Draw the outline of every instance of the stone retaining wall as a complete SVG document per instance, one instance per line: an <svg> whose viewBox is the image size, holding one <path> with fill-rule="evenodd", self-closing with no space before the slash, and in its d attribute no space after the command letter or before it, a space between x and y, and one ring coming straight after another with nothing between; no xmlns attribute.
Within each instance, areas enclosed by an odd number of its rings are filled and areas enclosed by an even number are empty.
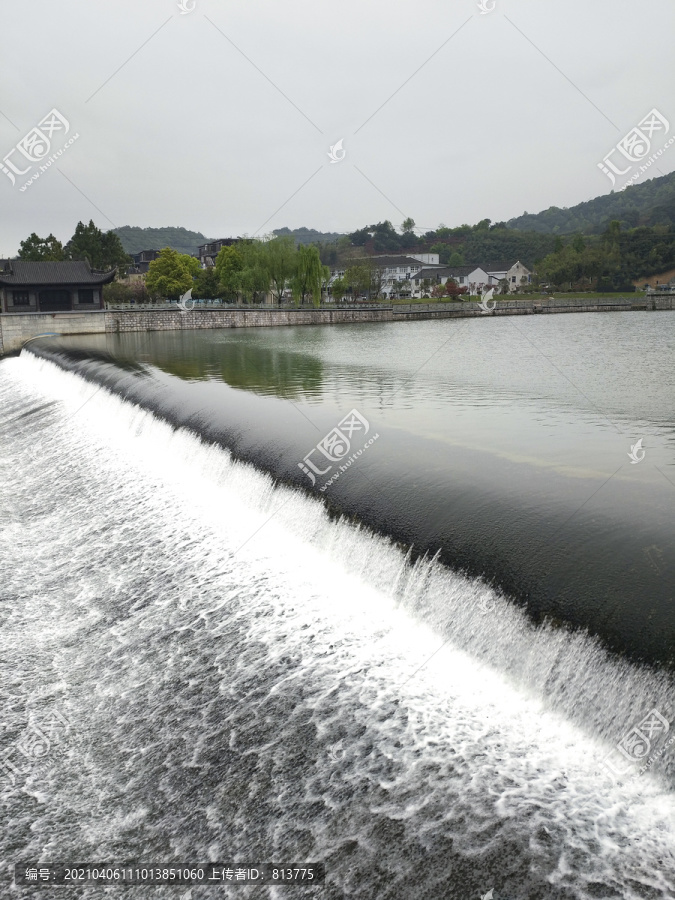
<svg viewBox="0 0 675 900"><path fill-rule="evenodd" d="M639 310L675 310L675 295L663 295L647 297L633 296L622 296L592 300L584 298L564 299L543 299L537 300L521 298L509 300L497 300L495 309L487 312L481 308L478 301L468 301L422 304L401 304L393 307L393 320L471 317L475 316L545 314L572 312L609 312Z"/></svg>
<svg viewBox="0 0 675 900"><path fill-rule="evenodd" d="M243 309L239 308L197 309L187 312L176 309L136 309L92 311L84 313L18 314L0 314L0 355L18 352L29 339L44 334L83 334L246 327L258 327L399 321L422 319L585 312L675 309L675 295L652 294L646 297L633 296L604 298L595 301L583 298L569 300L561 299L532 300L523 298L499 300L494 311L486 312L474 301L421 304L404 304L377 308L283 309L259 308Z"/></svg>
<svg viewBox="0 0 675 900"><path fill-rule="evenodd" d="M201 329L218 328L335 324L339 323L392 321L391 306L378 309L296 309L286 310L264 309L196 309L184 312L177 309L163 310L106 310L106 332L113 332Z"/></svg>

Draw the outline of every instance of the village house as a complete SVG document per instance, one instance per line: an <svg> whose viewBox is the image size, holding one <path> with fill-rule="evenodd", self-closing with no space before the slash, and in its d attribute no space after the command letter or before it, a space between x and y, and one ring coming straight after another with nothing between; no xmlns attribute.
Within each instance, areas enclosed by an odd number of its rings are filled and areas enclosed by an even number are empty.
<svg viewBox="0 0 675 900"><path fill-rule="evenodd" d="M223 246L230 246L237 243L239 239L235 238L228 238L226 239L221 239L207 243L198 247L197 256L198 257L202 268L211 267L215 265L216 258Z"/></svg>
<svg viewBox="0 0 675 900"><path fill-rule="evenodd" d="M113 281L116 271L100 272L92 270L87 261L62 261L58 262L9 260L0 273L0 310L4 313L50 313L58 311L84 311L104 308L102 292L102 286Z"/></svg>
<svg viewBox="0 0 675 900"><path fill-rule="evenodd" d="M454 280L458 286L466 288L466 294L475 295L482 292L484 288L490 283L490 276L483 268L473 265L465 265L463 266L442 266L430 268L423 267L414 275L411 296L416 299L425 295L436 284L444 285L450 279Z"/></svg>
<svg viewBox="0 0 675 900"><path fill-rule="evenodd" d="M511 293L527 284L531 284L532 271L525 267L523 263L517 260L515 262L505 261L498 262L484 267L490 277L490 286L497 286L502 282L506 281L507 285L507 290Z"/></svg>
<svg viewBox="0 0 675 900"><path fill-rule="evenodd" d="M161 251L152 249L153 250L145 250L135 254L132 254L133 264L128 270L129 274L144 274L148 272L150 262L151 262L158 258Z"/></svg>
<svg viewBox="0 0 675 900"><path fill-rule="evenodd" d="M366 263L379 269L380 275L380 293L388 298L395 294L399 296L410 296L412 289L411 279L423 267L433 268L439 266L439 255L435 253L415 254L386 255L354 258L341 268L332 269L329 285L338 278L343 278L348 267L360 264Z"/></svg>

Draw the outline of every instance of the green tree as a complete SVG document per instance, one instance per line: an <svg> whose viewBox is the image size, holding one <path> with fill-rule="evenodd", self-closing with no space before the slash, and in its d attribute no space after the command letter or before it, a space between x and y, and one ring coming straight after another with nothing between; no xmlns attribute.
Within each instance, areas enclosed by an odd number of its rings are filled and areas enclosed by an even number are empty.
<svg viewBox="0 0 675 900"><path fill-rule="evenodd" d="M345 279L352 291L354 298L364 294L369 295L371 280L371 276L370 267L366 261L362 263L356 263L348 268L345 273Z"/></svg>
<svg viewBox="0 0 675 900"><path fill-rule="evenodd" d="M221 297L219 278L214 266L211 266L204 269L200 268L194 277L193 296L197 299L215 299Z"/></svg>
<svg viewBox="0 0 675 900"><path fill-rule="evenodd" d="M236 300L239 293L242 289L241 275L244 268L244 259L242 253L234 246L223 246L219 252L215 262L215 268L219 283L219 288L223 296L229 300Z"/></svg>
<svg viewBox="0 0 675 900"><path fill-rule="evenodd" d="M131 258L127 255L117 234L113 231L103 232L90 220L89 224L85 226L81 221L77 224L75 232L64 248L65 258L76 260L87 260L90 266L95 269L108 270L115 267L125 267L131 262Z"/></svg>
<svg viewBox="0 0 675 900"><path fill-rule="evenodd" d="M458 266L464 265L464 258L462 254L455 250L451 255L448 261L448 265L453 267Z"/></svg>
<svg viewBox="0 0 675 900"><path fill-rule="evenodd" d="M339 301L344 297L348 290L348 285L346 280L342 277L338 277L331 283L331 293L334 300Z"/></svg>
<svg viewBox="0 0 675 900"><path fill-rule="evenodd" d="M170 248L164 248L157 259L150 262L146 280L146 286L149 293L154 296L164 297L172 300L176 300L194 286L193 277L196 273L192 262L193 258L178 252ZM199 268L198 261L194 260Z"/></svg>
<svg viewBox="0 0 675 900"><path fill-rule="evenodd" d="M19 259L31 261L62 261L64 258L64 252L62 244L51 234L46 238L40 238L36 233L32 233L30 237L20 243Z"/></svg>
<svg viewBox="0 0 675 900"><path fill-rule="evenodd" d="M291 280L291 284L296 301L304 304L306 296L310 295L317 306L320 304L322 286L330 276L328 268L322 265L317 247L308 245L301 245L298 249L296 267Z"/></svg>
<svg viewBox="0 0 675 900"><path fill-rule="evenodd" d="M410 234L414 231L415 225L415 221L411 217L407 217L403 222L401 227L403 234Z"/></svg>
<svg viewBox="0 0 675 900"><path fill-rule="evenodd" d="M606 233L607 241L612 244L618 244L621 234L621 222L618 220L611 220L609 223Z"/></svg>
<svg viewBox="0 0 675 900"><path fill-rule="evenodd" d="M240 288L244 301L254 303L262 301L269 290L271 280L267 262L267 255L263 242L250 239L239 243L238 248L243 260L243 267L239 275L240 283Z"/></svg>
<svg viewBox="0 0 675 900"><path fill-rule="evenodd" d="M130 284L115 281L103 286L103 298L106 304L115 304L130 303L134 295Z"/></svg>
<svg viewBox="0 0 675 900"><path fill-rule="evenodd" d="M298 251L292 236L281 236L263 244L264 252L264 262L269 274L273 297L280 306L282 302L284 291L289 284L297 267L298 259Z"/></svg>

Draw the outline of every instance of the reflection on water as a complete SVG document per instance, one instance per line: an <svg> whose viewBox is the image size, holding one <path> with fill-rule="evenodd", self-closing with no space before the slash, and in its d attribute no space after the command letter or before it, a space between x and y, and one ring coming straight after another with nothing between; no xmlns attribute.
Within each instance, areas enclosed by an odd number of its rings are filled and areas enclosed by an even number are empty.
<svg viewBox="0 0 675 900"><path fill-rule="evenodd" d="M282 398L293 399L308 395L321 395L323 364L317 356L302 351L261 345L250 333L225 341L214 340L214 331L182 331L146 334L132 333L127 335L95 336L90 346L110 349L119 358L150 363L168 373L187 380L220 380L234 387L268 394L272 393Z"/></svg>

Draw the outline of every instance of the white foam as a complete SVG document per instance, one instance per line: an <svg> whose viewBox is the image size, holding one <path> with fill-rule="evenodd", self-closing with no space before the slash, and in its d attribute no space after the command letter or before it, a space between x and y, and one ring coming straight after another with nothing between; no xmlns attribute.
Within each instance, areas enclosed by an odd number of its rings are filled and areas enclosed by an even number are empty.
<svg viewBox="0 0 675 900"><path fill-rule="evenodd" d="M641 871L631 876L662 891L672 890L672 875L651 872L652 860L665 853L675 831L675 803L655 773L615 786L598 773L598 766L618 736L652 707L669 705L669 679L611 658L586 636L532 626L520 610L478 580L465 578L429 560L412 565L392 542L346 522L330 520L320 502L288 487L274 487L270 477L183 429L174 430L148 412L26 353L3 364L12 388L60 402L44 438L43 471L63 472L68 448L76 465L97 466L93 475L125 504L132 489L140 508L158 509L157 539L183 584L181 595L160 596L149 610L138 607L135 635L171 626L196 632L205 627L217 639L241 590L251 599L246 635L251 647L264 646L267 665L295 661L287 676L276 679L269 692L282 696L295 684L306 685L315 708L331 707L317 725L328 747L342 741L342 758L324 761L322 779L338 768L359 773L370 771L372 738L397 772L393 782L380 777L380 788L420 787L405 815L415 818L428 791L451 792L474 824L452 838L468 853L491 843L482 832L481 818L522 821L573 836L572 843L586 850L596 841L602 852L582 878L625 882L637 859L626 853L625 842L639 837ZM160 574L152 560L135 560L115 573L121 585L145 564L150 582ZM550 883L565 886L578 877L562 852ZM81 599L85 623L100 616L85 588ZM52 620L66 630L74 624L53 599ZM126 647L133 637L124 623L110 632ZM40 529L62 527L62 511L55 509ZM350 710L369 709L371 719L350 721ZM241 654L241 670L248 678L256 667ZM241 585L220 593L215 589L230 579ZM22 444L15 448L15 463L26 451ZM66 535L62 551L73 553ZM232 746L242 739L232 732ZM29 600L23 614L31 617Z"/></svg>

